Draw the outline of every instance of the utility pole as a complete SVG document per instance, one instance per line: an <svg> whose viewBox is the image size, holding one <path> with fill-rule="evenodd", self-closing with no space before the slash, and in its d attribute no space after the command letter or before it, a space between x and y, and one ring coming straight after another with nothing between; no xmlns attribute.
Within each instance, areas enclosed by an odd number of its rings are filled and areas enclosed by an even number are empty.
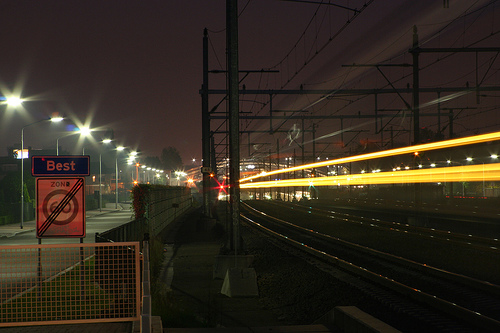
<svg viewBox="0 0 500 333"><path fill-rule="evenodd" d="M204 30L203 43L203 76L202 91L201 95L202 99L202 160L203 192L203 213L204 217L211 217L210 202L210 135L210 123L208 102L208 35L206 27Z"/></svg>
<svg viewBox="0 0 500 333"><path fill-rule="evenodd" d="M239 210L240 193L239 184L240 169L239 142L239 76L238 53L238 19L237 0L226 0L226 24L227 28L226 32L227 42L228 85L229 115L229 136L230 194L231 216L233 231L233 249L236 253L241 252L240 235Z"/></svg>
<svg viewBox="0 0 500 333"><path fill-rule="evenodd" d="M414 132L414 143L415 145L420 143L420 131L419 118L420 118L419 107L419 53L417 49L418 47L418 39L417 28L415 25L413 28L413 46L412 50L413 64L413 110Z"/></svg>
<svg viewBox="0 0 500 333"><path fill-rule="evenodd" d="M419 64L418 39L417 28L415 25L413 28L413 43L412 47L413 67L413 101L412 106L414 126L414 139L413 144L417 146L420 142L420 129L419 120L420 116L419 111ZM421 183L414 183L414 192L415 198L414 203L415 217L415 223L418 225L423 222L421 217ZM414 167L416 168L417 163L414 156Z"/></svg>

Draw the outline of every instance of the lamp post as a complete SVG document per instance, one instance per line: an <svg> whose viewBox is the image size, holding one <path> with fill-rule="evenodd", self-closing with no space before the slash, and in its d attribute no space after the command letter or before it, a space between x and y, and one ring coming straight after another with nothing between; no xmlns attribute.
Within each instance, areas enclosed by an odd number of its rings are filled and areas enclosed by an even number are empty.
<svg viewBox="0 0 500 333"><path fill-rule="evenodd" d="M31 123L22 127L21 132L21 219L20 226L21 230L23 228L24 216L24 157L25 159L24 152L24 129L35 124L40 123L45 121L58 122L62 121L64 119L61 117L51 117L53 118L44 119Z"/></svg>
<svg viewBox="0 0 500 333"><path fill-rule="evenodd" d="M115 169L116 174L115 179L115 209L118 209L118 201L119 197L118 192L118 178L119 174L118 163L118 154L119 152L124 150L126 148L122 146L120 146L116 148L117 152L115 162Z"/></svg>
<svg viewBox="0 0 500 333"><path fill-rule="evenodd" d="M143 164L144 165L141 165L142 170L143 168L143 182L147 184L147 176L146 172L147 166Z"/></svg>
<svg viewBox="0 0 500 333"><path fill-rule="evenodd" d="M102 212L102 152L100 152L99 157L99 204L100 212ZM104 145L105 144L111 143L112 140L110 139L104 139L101 141Z"/></svg>

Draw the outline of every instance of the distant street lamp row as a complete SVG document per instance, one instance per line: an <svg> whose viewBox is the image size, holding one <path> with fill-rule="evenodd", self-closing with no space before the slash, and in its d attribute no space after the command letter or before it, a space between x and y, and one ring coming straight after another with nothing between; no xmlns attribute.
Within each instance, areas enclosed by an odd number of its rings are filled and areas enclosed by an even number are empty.
<svg viewBox="0 0 500 333"><path fill-rule="evenodd" d="M39 123L46 122L61 122L65 118L57 116L48 118L39 120L26 125L21 128L21 149L18 156L21 160L21 193L20 197L21 201L21 215L20 228L23 229L24 219L24 159L29 157L24 150L24 131L26 128ZM88 136L93 130L88 127L81 127L75 131L57 138L56 143L56 153L59 157L59 140L62 138L73 135L79 134L84 137ZM118 208L118 180L119 176L118 163L118 153L126 149L126 148L122 146L115 147L117 154L115 160L115 191L116 193L115 208ZM0 96L0 104L3 104L13 108L17 108L23 104L23 99L16 97L6 97ZM99 190L100 194L99 205L100 210L102 211L102 193L101 189L102 177L102 156L100 152L99 163ZM128 160L128 164L135 164L138 153L135 151L131 151ZM111 138L106 138L101 141L104 144L108 144L112 142ZM157 172L163 173L163 170L157 170Z"/></svg>

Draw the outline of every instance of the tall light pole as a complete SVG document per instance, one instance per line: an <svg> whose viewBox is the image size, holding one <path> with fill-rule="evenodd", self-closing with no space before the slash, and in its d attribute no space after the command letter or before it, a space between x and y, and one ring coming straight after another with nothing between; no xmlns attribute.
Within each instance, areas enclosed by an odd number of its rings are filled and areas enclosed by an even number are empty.
<svg viewBox="0 0 500 333"><path fill-rule="evenodd" d="M118 154L126 148L122 146L120 146L116 148L117 152L116 154L115 165L116 171L115 169L116 174L115 179L115 209L118 209L118 201L119 197L118 192L118 178L119 174L118 163Z"/></svg>
<svg viewBox="0 0 500 333"><path fill-rule="evenodd" d="M24 152L24 129L35 124L40 123L45 121L58 122L62 121L64 119L61 117L51 117L53 118L44 119L31 123L22 127L21 132L21 217L20 226L21 230L23 228L24 218L24 157L25 159Z"/></svg>
<svg viewBox="0 0 500 333"><path fill-rule="evenodd" d="M136 166L136 173L137 171L137 164L138 162L136 160L138 153L137 151L131 151L127 160L127 164L130 165ZM138 174L134 180L134 175L132 171L131 176L132 183L134 184L134 185L138 183Z"/></svg>
<svg viewBox="0 0 500 333"><path fill-rule="evenodd" d="M117 150L115 162L116 173L115 182L115 198L116 196L115 205L115 209L118 209L118 201L119 197L118 184L119 171L118 164L118 153L126 149L126 147L120 146L119 146L115 148ZM130 152L129 160L130 162L130 159L136 160L135 159L138 153L134 151L135 152Z"/></svg>
<svg viewBox="0 0 500 333"><path fill-rule="evenodd" d="M102 211L102 152L100 152L99 157L99 206L101 213ZM107 139L103 139L101 142L104 144L112 143L111 142L112 140L108 138Z"/></svg>
<svg viewBox="0 0 500 333"><path fill-rule="evenodd" d="M141 164L141 169L143 169L143 181L146 185L147 183L147 176L146 172L147 166L143 164L142 166Z"/></svg>

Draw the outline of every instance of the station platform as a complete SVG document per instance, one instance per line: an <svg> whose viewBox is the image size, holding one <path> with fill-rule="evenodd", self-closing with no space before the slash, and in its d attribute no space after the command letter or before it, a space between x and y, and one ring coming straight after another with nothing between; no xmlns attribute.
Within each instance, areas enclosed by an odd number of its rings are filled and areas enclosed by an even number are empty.
<svg viewBox="0 0 500 333"><path fill-rule="evenodd" d="M199 325L205 324L213 327L169 327L169 322L163 322L164 332L177 333L197 332L201 333L228 332L332 332L322 324L312 325L300 325L296 326L288 325L278 318L278 314L270 309L266 309L258 297L229 297L221 293L224 279L214 277L214 268L217 258L220 253L223 239L214 231L215 219L200 219L199 215L186 219L176 232L171 233L171 238L167 237L166 242L166 259L160 277L170 289L169 293L175 303L195 314ZM223 211L219 213L220 224L225 223L225 215Z"/></svg>

